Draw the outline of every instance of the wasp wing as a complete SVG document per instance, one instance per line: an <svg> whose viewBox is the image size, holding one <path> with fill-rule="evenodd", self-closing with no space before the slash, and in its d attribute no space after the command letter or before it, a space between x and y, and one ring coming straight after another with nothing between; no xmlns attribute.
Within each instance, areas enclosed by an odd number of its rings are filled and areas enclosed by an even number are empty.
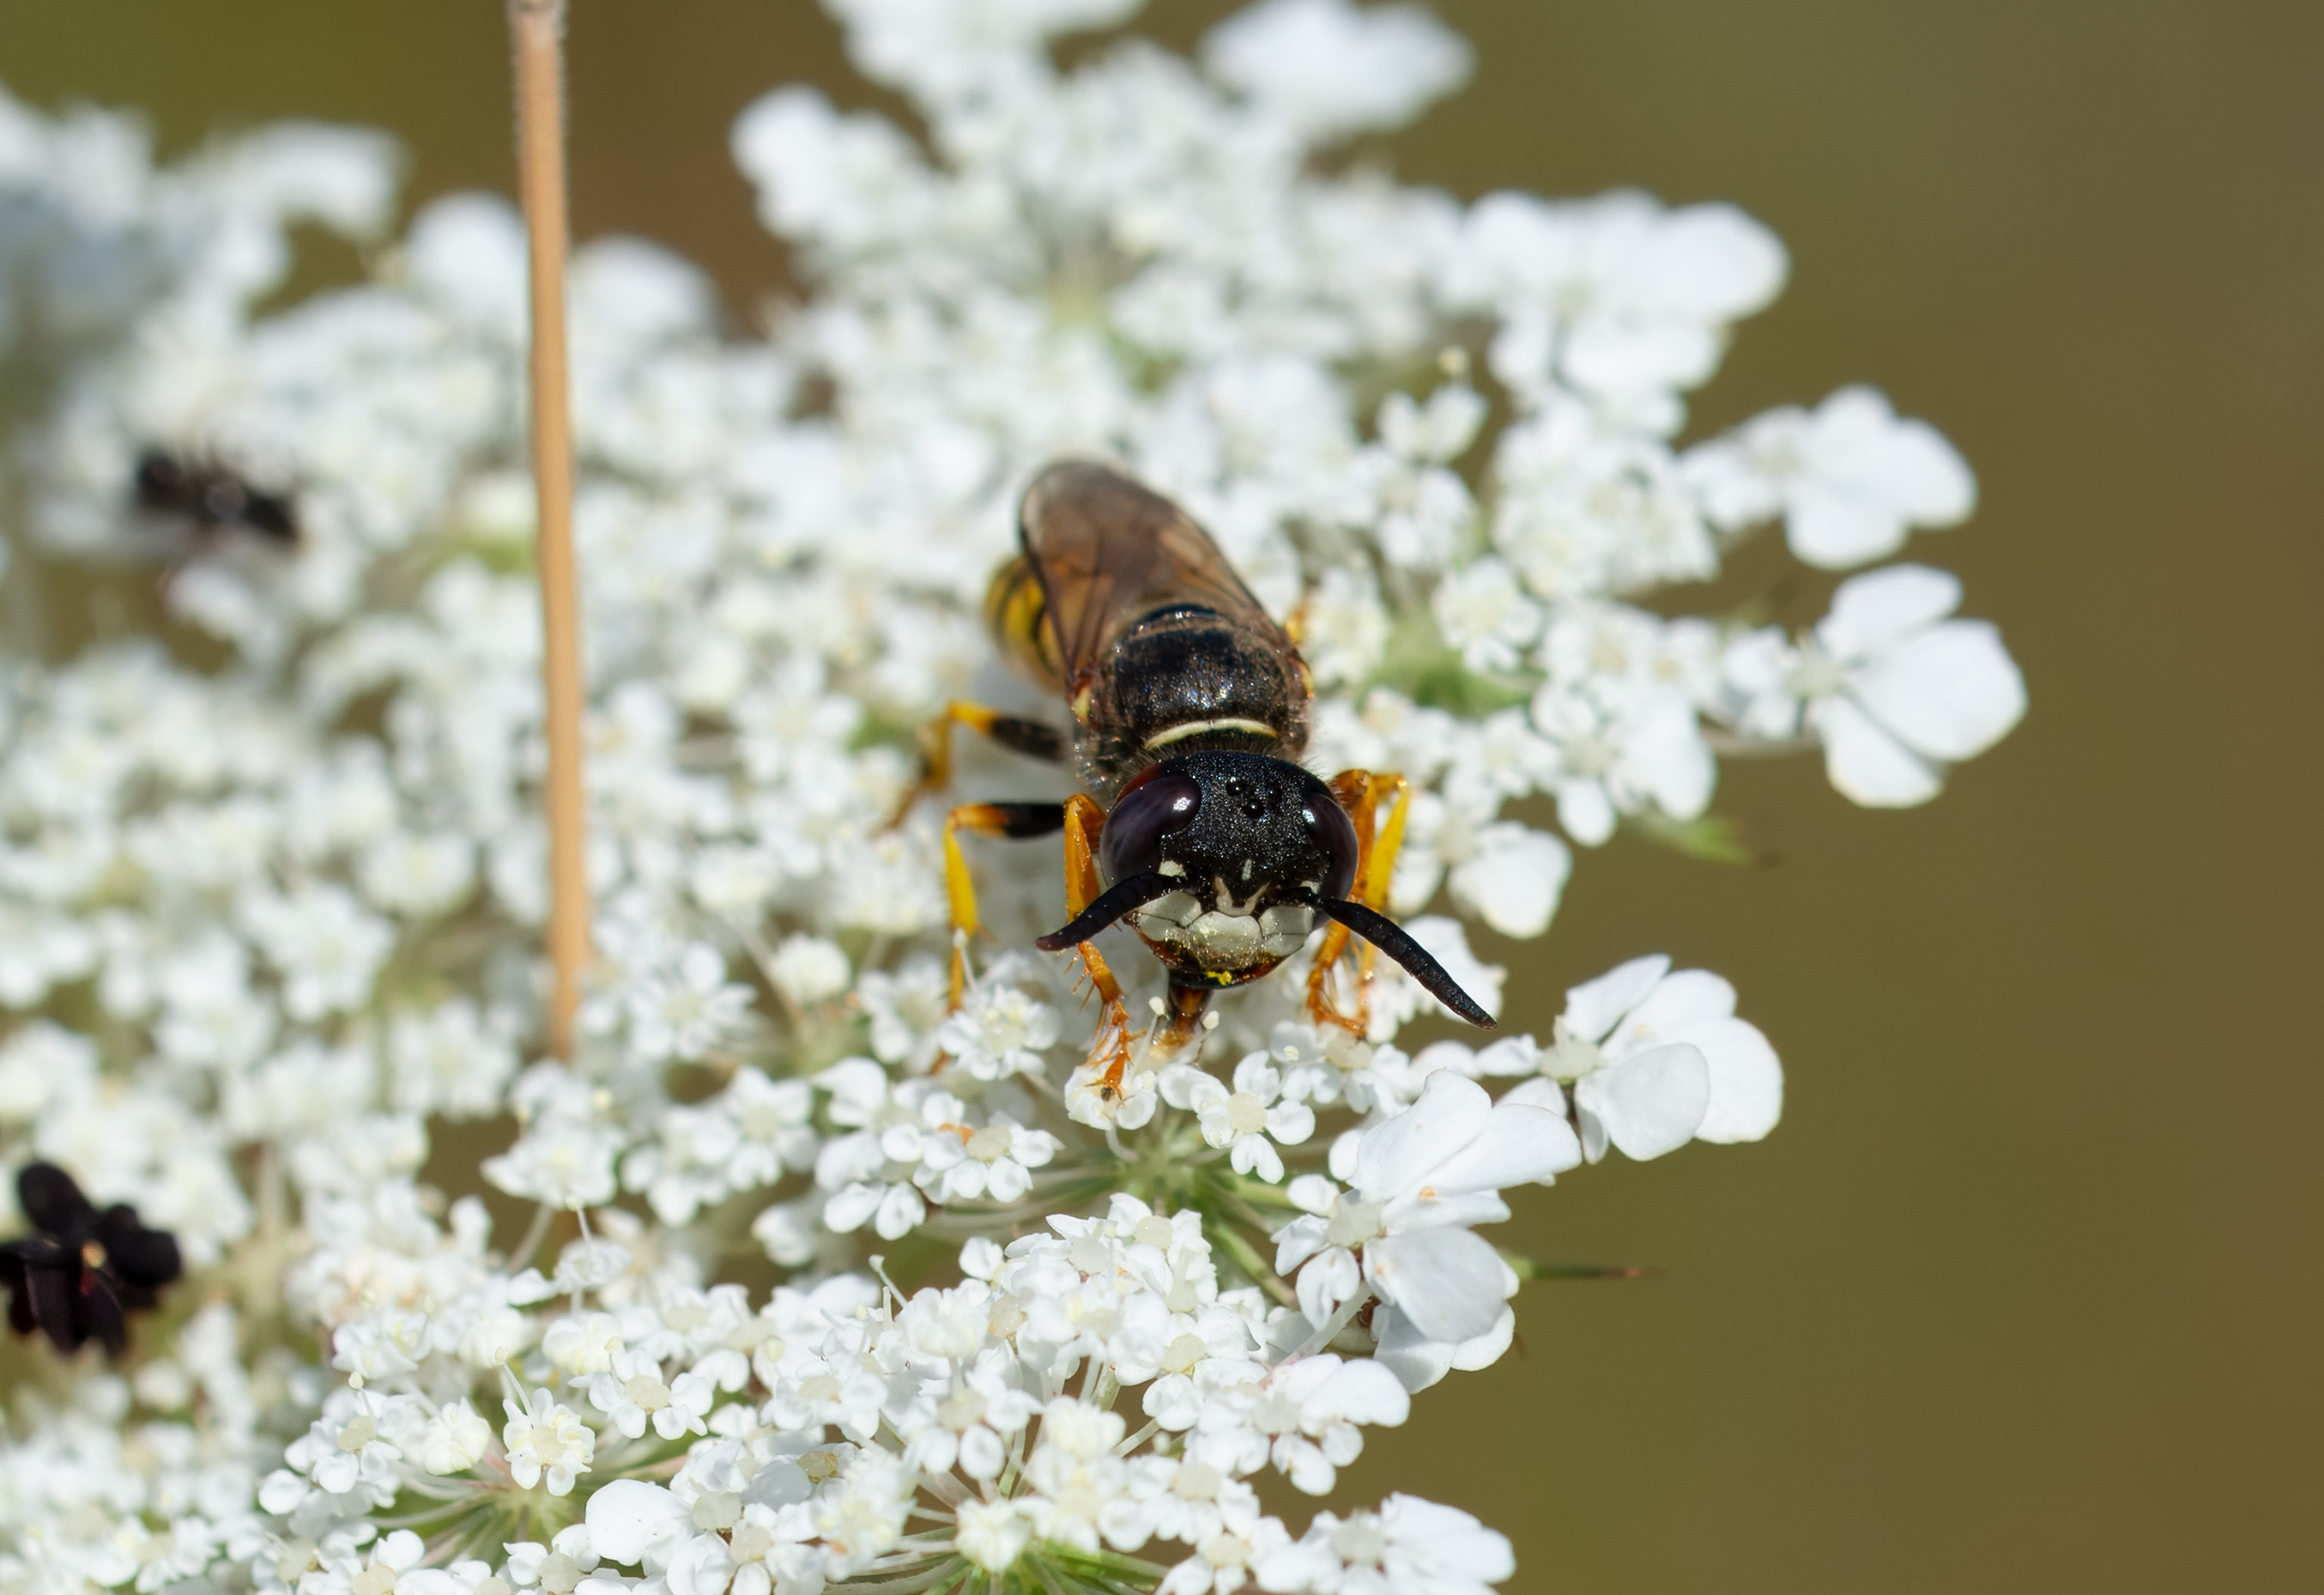
<svg viewBox="0 0 2324 1595"><path fill-rule="evenodd" d="M1206 607L1296 658L1293 642L1236 575L1208 534L1171 501L1101 464L1071 461L1048 468L1028 487L1021 509L1020 532L1026 556L1040 586L1056 665L1069 700L1093 682L1115 638L1127 626L1160 608L1180 604Z"/></svg>

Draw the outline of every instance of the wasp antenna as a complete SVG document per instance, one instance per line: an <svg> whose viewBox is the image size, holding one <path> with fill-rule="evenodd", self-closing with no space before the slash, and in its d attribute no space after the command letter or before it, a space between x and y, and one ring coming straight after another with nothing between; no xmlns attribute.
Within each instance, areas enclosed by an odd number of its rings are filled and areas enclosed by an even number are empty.
<svg viewBox="0 0 2324 1595"><path fill-rule="evenodd" d="M1144 873L1127 877L1108 889L1065 927L1036 940L1035 946L1042 951L1055 952L1090 940L1130 913L1182 886L1179 881L1157 873Z"/></svg>
<svg viewBox="0 0 2324 1595"><path fill-rule="evenodd" d="M1434 997L1462 1018L1481 1028L1496 1028L1495 1019L1464 991L1437 960L1404 929L1384 915L1354 902L1316 899L1314 908L1365 939L1398 964Z"/></svg>

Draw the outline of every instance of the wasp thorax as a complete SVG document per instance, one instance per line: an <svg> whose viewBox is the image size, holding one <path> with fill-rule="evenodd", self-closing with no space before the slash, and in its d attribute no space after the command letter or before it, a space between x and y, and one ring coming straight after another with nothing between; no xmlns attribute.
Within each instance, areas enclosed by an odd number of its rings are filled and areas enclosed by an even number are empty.
<svg viewBox="0 0 2324 1595"><path fill-rule="evenodd" d="M1358 847L1352 823L1325 785L1308 771L1287 761L1240 752L1201 751L1156 764L1130 784L1107 818L1101 842L1101 864L1111 881L1150 872L1184 884L1140 910L1133 922L1157 954L1183 978L1205 984L1231 984L1258 976L1300 948L1314 926L1316 901L1343 899L1353 883Z"/></svg>

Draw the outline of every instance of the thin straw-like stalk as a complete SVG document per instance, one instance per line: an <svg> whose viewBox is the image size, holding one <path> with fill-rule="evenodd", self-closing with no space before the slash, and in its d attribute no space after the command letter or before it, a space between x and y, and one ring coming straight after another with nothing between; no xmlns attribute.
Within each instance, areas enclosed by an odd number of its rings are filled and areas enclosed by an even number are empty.
<svg viewBox="0 0 2324 1595"><path fill-rule="evenodd" d="M577 593L572 536L573 460L567 348L565 273L567 240L564 153L563 0L510 0L518 107L521 192L530 238L532 457L538 503L537 564L542 596L544 707L548 750L546 793L551 898L548 943L556 978L548 1024L549 1051L569 1058L582 973L589 957L589 900L585 860L582 722L584 699Z"/></svg>

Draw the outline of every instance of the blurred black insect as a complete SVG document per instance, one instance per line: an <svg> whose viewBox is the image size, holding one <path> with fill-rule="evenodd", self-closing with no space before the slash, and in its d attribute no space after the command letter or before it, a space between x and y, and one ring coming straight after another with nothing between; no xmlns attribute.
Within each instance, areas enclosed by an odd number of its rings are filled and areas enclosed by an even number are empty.
<svg viewBox="0 0 2324 1595"><path fill-rule="evenodd" d="M68 1173L54 1165L37 1162L23 1166L17 1177L18 1201L34 1233L0 1246L0 1281L10 1292L9 1322L18 1334L43 1331L59 1350L70 1354L94 1338L116 1358L126 1347L126 1314L155 1306L160 1289L180 1277L182 1258L171 1233L144 1227L133 1207L118 1203L98 1210Z"/></svg>
<svg viewBox="0 0 2324 1595"><path fill-rule="evenodd" d="M1312 687L1293 637L1266 613L1204 530L1170 501L1101 465L1070 462L1047 468L1027 490L1019 515L1022 552L995 576L987 617L1005 654L1037 680L1060 691L1074 719L1069 751L1090 792L1056 802L984 802L953 808L944 828L953 927L973 934L979 914L958 832L1022 838L1065 830L1068 924L1036 942L1045 951L1075 948L1107 1012L1091 1061L1105 1068L1104 1088L1118 1087L1131 1040L1120 987L1091 939L1116 922L1128 922L1169 971L1167 1046L1190 1039L1213 991L1260 978L1305 945L1319 916L1332 923L1310 976L1306 1006L1314 1021L1365 1033L1375 949L1387 953L1448 1008L1481 1027L1494 1021L1425 949L1383 913L1409 795L1403 776L1351 769L1326 783L1302 766ZM1026 756L1062 763L1068 739L1048 725L955 701L927 728L927 774L912 798L949 782L951 726L965 725ZM1351 932L1364 940L1349 1004L1334 988ZM952 997L960 1001L966 967L955 954Z"/></svg>
<svg viewBox="0 0 2324 1595"><path fill-rule="evenodd" d="M239 530L285 546L295 544L300 537L295 501L289 494L263 490L235 471L217 462L150 448L140 456L134 478L134 493L138 507L156 515L189 522L197 536Z"/></svg>

